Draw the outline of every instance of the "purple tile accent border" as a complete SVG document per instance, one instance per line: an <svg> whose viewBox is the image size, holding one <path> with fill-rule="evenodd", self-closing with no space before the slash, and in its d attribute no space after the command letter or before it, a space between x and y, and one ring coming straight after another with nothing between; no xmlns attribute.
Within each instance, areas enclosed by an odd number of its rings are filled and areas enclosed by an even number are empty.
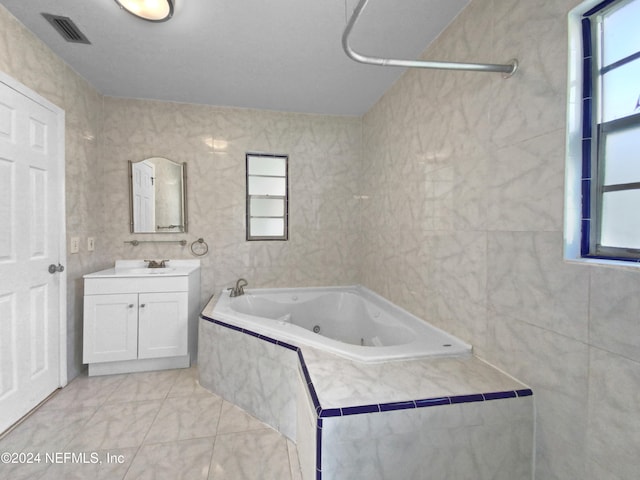
<svg viewBox="0 0 640 480"><path fill-rule="evenodd" d="M288 349L294 351L299 351L299 348L290 344L258 333L251 330L246 329L211 318L204 315L200 315L202 319L226 328L232 329L232 330L249 335L268 342Z"/></svg>
<svg viewBox="0 0 640 480"><path fill-rule="evenodd" d="M319 418L325 418L352 415L364 413L372 413L411 409L465 403L479 402L502 399L532 396L533 392L529 389L513 391L490 392L479 394L431 398L415 400L396 402L338 408L322 409L319 412Z"/></svg>
<svg viewBox="0 0 640 480"><path fill-rule="evenodd" d="M505 399L506 398L515 398L518 396L516 391L505 391L503 392L496 392L483 394L485 400Z"/></svg>
<svg viewBox="0 0 640 480"><path fill-rule="evenodd" d="M416 408L416 405L414 401L407 401L403 402L397 402L382 404L379 405L380 409L380 412L408 409Z"/></svg>
<svg viewBox="0 0 640 480"><path fill-rule="evenodd" d="M277 343L278 345L293 351L299 351L301 350L297 347L282 341L278 340L277 339Z"/></svg>
<svg viewBox="0 0 640 480"><path fill-rule="evenodd" d="M309 372L300 349L297 349L297 352L300 364L301 369L304 376L306 385L314 405L314 409L318 415L322 410L315 388L311 380Z"/></svg>
<svg viewBox="0 0 640 480"><path fill-rule="evenodd" d="M321 418L317 418L316 441L316 479L321 480L322 474L321 470L322 448L322 435L323 421Z"/></svg>
<svg viewBox="0 0 640 480"><path fill-rule="evenodd" d="M520 390L517 390L516 393L518 396L519 397L533 396L533 393L531 389L524 389Z"/></svg>
<svg viewBox="0 0 640 480"><path fill-rule="evenodd" d="M452 404L466 403L479 402L485 401L485 397L481 394L474 394L470 395L461 395L457 396L449 397Z"/></svg>
<svg viewBox="0 0 640 480"><path fill-rule="evenodd" d="M217 320L212 319L208 317L202 316L200 317L202 318L209 321L224 327L229 328L236 331L243 332L243 329L234 325L230 324Z"/></svg>
<svg viewBox="0 0 640 480"><path fill-rule="evenodd" d="M380 413L380 408L378 404L372 404L370 405L366 405L356 406L341 408L342 416L371 413Z"/></svg>
<svg viewBox="0 0 640 480"><path fill-rule="evenodd" d="M420 408L427 407L452 404L449 397L440 397L438 398L432 398L416 400L416 408Z"/></svg>
<svg viewBox="0 0 640 480"><path fill-rule="evenodd" d="M202 319L226 328L231 329L297 352L302 372L317 415L316 442L316 480L322 480L321 462L322 458L322 436L323 418L327 418L371 413L376 413L437 406L485 401L533 396L532 389L523 389L512 391L491 392L485 393L432 398L377 404L353 406L338 408L322 409L302 353L300 348L290 344L209 317L201 315Z"/></svg>

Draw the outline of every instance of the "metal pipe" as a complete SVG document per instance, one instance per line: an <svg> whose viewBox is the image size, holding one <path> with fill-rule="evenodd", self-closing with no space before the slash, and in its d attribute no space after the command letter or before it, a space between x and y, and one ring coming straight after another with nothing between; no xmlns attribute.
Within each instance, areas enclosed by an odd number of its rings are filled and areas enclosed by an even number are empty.
<svg viewBox="0 0 640 480"><path fill-rule="evenodd" d="M354 51L349 44L349 36L360 15L367 4L368 0L360 0L353 13L342 35L342 44L344 52L352 59L361 63L380 66L387 66L411 68L475 71L482 72L491 72L502 73L504 78L509 78L515 73L518 67L518 63L517 59L510 60L508 64L490 64L449 62L393 59L388 59L363 55Z"/></svg>

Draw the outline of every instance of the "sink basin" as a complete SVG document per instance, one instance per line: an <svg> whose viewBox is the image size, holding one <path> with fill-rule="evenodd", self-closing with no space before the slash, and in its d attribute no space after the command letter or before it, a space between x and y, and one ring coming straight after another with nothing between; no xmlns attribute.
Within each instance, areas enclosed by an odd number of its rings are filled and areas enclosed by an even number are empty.
<svg viewBox="0 0 640 480"><path fill-rule="evenodd" d="M148 268L143 260L116 260L114 267L84 275L85 279L110 278L129 278L129 281L134 281L136 278L141 279L148 278L165 277L168 279L174 277L184 277L190 275L201 266L198 260L176 260L166 261L167 266L162 268Z"/></svg>
<svg viewBox="0 0 640 480"><path fill-rule="evenodd" d="M175 268L167 267L162 268L141 268L123 269L119 272L123 274L144 275L156 275L167 274L175 271Z"/></svg>

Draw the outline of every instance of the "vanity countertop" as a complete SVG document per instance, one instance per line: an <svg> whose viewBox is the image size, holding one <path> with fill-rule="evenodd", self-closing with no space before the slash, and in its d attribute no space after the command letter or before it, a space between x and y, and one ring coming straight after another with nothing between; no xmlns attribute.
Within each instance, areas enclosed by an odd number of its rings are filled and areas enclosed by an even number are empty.
<svg viewBox="0 0 640 480"><path fill-rule="evenodd" d="M132 277L159 277L182 276L187 276L195 270L200 268L200 260L170 260L166 261L167 268L148 268L144 260L116 260L114 267L96 272L84 275L84 279L107 278Z"/></svg>

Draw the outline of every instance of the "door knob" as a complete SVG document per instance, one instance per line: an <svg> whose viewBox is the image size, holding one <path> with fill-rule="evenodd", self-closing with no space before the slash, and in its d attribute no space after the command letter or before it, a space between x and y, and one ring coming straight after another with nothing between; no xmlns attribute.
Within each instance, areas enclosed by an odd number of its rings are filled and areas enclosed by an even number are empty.
<svg viewBox="0 0 640 480"><path fill-rule="evenodd" d="M59 264L56 266L55 264L51 264L48 268L49 273L53 274L57 272L63 272L65 267L60 264Z"/></svg>

